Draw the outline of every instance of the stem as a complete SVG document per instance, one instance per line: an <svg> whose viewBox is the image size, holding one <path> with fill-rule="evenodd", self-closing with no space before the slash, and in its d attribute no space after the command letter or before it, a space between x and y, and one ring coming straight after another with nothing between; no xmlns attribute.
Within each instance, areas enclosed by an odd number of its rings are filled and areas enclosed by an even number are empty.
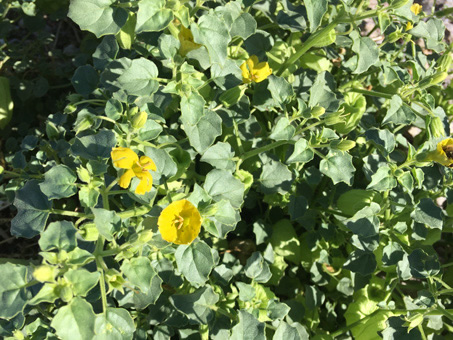
<svg viewBox="0 0 453 340"><path fill-rule="evenodd" d="M239 158L243 161L244 161L249 158L253 157L259 154L273 149L285 144L294 144L295 142L296 141L288 140L284 140L275 142L272 143L256 149L255 150L251 150L245 153Z"/></svg>
<svg viewBox="0 0 453 340"><path fill-rule="evenodd" d="M83 100L75 103L71 105L77 106L81 104L90 103L100 103L105 104L106 102L106 100L98 99L86 99L88 100Z"/></svg>
<svg viewBox="0 0 453 340"><path fill-rule="evenodd" d="M67 216L76 217L93 218L93 215L91 214L87 214L80 212L71 211L56 209L52 209L49 211L51 214L55 214Z"/></svg>
<svg viewBox="0 0 453 340"><path fill-rule="evenodd" d="M280 67L276 72L276 76L280 76L289 66L293 64L304 54L312 47L324 38L331 30L335 28L338 23L336 19L328 25L322 29L318 31L309 37L306 42L304 42L299 50L294 54L284 63Z"/></svg>
<svg viewBox="0 0 453 340"><path fill-rule="evenodd" d="M370 96L386 98L387 99L391 99L393 95L392 94L388 94L376 91L367 90L352 88L350 88L346 90L348 91L358 93Z"/></svg>

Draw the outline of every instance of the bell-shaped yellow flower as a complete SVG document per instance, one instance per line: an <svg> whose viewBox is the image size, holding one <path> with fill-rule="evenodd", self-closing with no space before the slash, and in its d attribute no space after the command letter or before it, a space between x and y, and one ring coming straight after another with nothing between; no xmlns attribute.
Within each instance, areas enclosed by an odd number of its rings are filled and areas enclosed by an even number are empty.
<svg viewBox="0 0 453 340"><path fill-rule="evenodd" d="M152 175L150 174L149 170L155 171L156 169L155 163L148 156L141 156L140 159L135 152L128 148L122 147L112 148L111 156L114 166L126 170L120 178L119 183L120 187L125 188L129 187L131 181L134 176L140 179L140 184L135 188L135 193L142 195L151 190L153 181Z"/></svg>
<svg viewBox="0 0 453 340"><path fill-rule="evenodd" d="M178 37L180 44L179 54L182 56L185 56L191 51L199 48L203 45L194 42L194 38L192 33L191 30L182 25L181 24L181 28Z"/></svg>
<svg viewBox="0 0 453 340"><path fill-rule="evenodd" d="M407 31L412 29L413 27L413 25L409 20L406 25L405 31L406 30Z"/></svg>
<svg viewBox="0 0 453 340"><path fill-rule="evenodd" d="M452 167L453 165L453 138L447 138L437 144L437 147L435 151L429 153L428 159L432 160L445 166Z"/></svg>
<svg viewBox="0 0 453 340"><path fill-rule="evenodd" d="M167 206L161 213L158 219L158 227L163 239L176 244L190 244L198 235L200 231L202 219L200 214L196 207L192 203L185 199L176 201Z"/></svg>
<svg viewBox="0 0 453 340"><path fill-rule="evenodd" d="M272 74L272 70L267 62L259 62L257 55L253 55L243 63L240 67L242 71L242 77L244 83L256 82L257 83L265 80L268 76Z"/></svg>
<svg viewBox="0 0 453 340"><path fill-rule="evenodd" d="M415 4L411 5L410 10L416 15L418 15L422 10L422 6L420 4L414 3Z"/></svg>

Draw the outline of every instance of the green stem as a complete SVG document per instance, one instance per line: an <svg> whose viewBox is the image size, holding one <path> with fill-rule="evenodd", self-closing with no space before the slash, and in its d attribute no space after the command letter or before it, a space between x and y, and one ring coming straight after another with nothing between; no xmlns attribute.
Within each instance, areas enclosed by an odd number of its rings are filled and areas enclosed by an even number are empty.
<svg viewBox="0 0 453 340"><path fill-rule="evenodd" d="M75 103L71 105L77 106L81 104L90 103L100 103L105 104L106 102L106 100L98 99L86 99L88 100L83 100Z"/></svg>
<svg viewBox="0 0 453 340"><path fill-rule="evenodd" d="M80 212L71 211L56 209L51 209L49 212L52 214L64 215L65 216L78 217L93 218L93 215Z"/></svg>
<svg viewBox="0 0 453 340"><path fill-rule="evenodd" d="M284 140L280 141L277 141L256 149L248 151L241 156L240 157L241 160L244 161L249 158L253 157L260 154L261 153L271 150L285 144L294 144L295 142L296 141L288 140Z"/></svg>
<svg viewBox="0 0 453 340"><path fill-rule="evenodd" d="M335 19L328 25L322 29L316 32L312 35L304 42L299 50L294 54L284 63L280 67L276 72L276 76L280 76L289 66L293 64L312 47L314 46L323 39L327 36L330 31L335 28L338 23Z"/></svg>
<svg viewBox="0 0 453 340"><path fill-rule="evenodd" d="M352 92L358 93L370 96L386 98L387 99L391 99L393 95L392 94L388 94L376 91L367 90L352 88L348 88L347 91Z"/></svg>

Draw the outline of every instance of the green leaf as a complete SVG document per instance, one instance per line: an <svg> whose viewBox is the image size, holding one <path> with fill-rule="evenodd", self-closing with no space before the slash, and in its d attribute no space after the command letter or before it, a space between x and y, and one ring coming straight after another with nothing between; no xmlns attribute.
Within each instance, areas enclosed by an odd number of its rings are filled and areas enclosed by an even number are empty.
<svg viewBox="0 0 453 340"><path fill-rule="evenodd" d="M157 138L163 130L162 126L154 120L152 119L148 119L145 124L138 132L138 136L140 140L144 141L148 141Z"/></svg>
<svg viewBox="0 0 453 340"><path fill-rule="evenodd" d="M96 188L92 188L88 185L86 186L82 186L79 190L78 194L80 202L83 207L86 207L91 208L96 206L98 202L98 199L100 195L100 193Z"/></svg>
<svg viewBox="0 0 453 340"><path fill-rule="evenodd" d="M304 326L298 323L294 323L290 325L283 321L281 321L272 339L275 340L309 340L309 335Z"/></svg>
<svg viewBox="0 0 453 340"><path fill-rule="evenodd" d="M159 84L156 79L158 75L158 70L155 64L148 59L142 58L132 60L127 58L120 58L110 63L102 73L101 76L101 83L110 91L123 93L127 95L138 96L150 96L157 91Z"/></svg>
<svg viewBox="0 0 453 340"><path fill-rule="evenodd" d="M71 269L67 271L64 275L66 279L71 285L72 291L75 296L80 296L85 297L92 288L99 282L100 274L99 272L89 272L88 270L81 268L77 269Z"/></svg>
<svg viewBox="0 0 453 340"><path fill-rule="evenodd" d="M239 36L245 40L250 36L255 33L257 26L257 22L251 14L247 13L241 13L234 21L231 26L230 32L229 32L231 37Z"/></svg>
<svg viewBox="0 0 453 340"><path fill-rule="evenodd" d="M40 236L39 245L42 251L48 251L53 249L69 251L73 250L77 245L76 235L77 231L72 222L66 221L59 221L55 222L52 222Z"/></svg>
<svg viewBox="0 0 453 340"><path fill-rule="evenodd" d="M399 125L400 124L404 124L406 125L412 123L416 118L416 116L412 109L404 104L400 96L396 95L393 95L390 101L390 104L387 113L382 122L382 126L390 123Z"/></svg>
<svg viewBox="0 0 453 340"><path fill-rule="evenodd" d="M288 192L291 188L292 181L293 177L291 172L287 166L277 161L270 160L272 161L266 163L263 167L260 177L261 189L264 194L272 194L277 192L282 194Z"/></svg>
<svg viewBox="0 0 453 340"><path fill-rule="evenodd" d="M63 340L81 340L92 339L95 337L94 326L96 316L90 303L79 297L76 297L66 306L60 308L50 324L56 330L56 334Z"/></svg>
<svg viewBox="0 0 453 340"><path fill-rule="evenodd" d="M442 230L443 223L442 218L443 213L441 209L429 198L422 198L411 215L414 221L427 225L428 227Z"/></svg>
<svg viewBox="0 0 453 340"><path fill-rule="evenodd" d="M94 222L100 234L105 237L109 241L113 241L113 234L119 231L121 227L121 221L120 217L115 213L117 212L99 208L90 208L94 215Z"/></svg>
<svg viewBox="0 0 453 340"><path fill-rule="evenodd" d="M294 221L298 220L302 222L302 219L306 212L308 207L308 203L307 199L303 196L297 196L291 195L290 197L290 201L288 207L288 212L290 216L292 221Z"/></svg>
<svg viewBox="0 0 453 340"><path fill-rule="evenodd" d="M270 270L269 266L262 256L260 252L254 252L247 260L246 264L244 268L246 276L252 279L256 282L262 283L266 283L271 278L272 274Z"/></svg>
<svg viewBox="0 0 453 340"><path fill-rule="evenodd" d="M233 160L235 155L230 144L228 143L218 142L212 146L207 149L203 155L200 160L210 164L214 167L221 170L226 170L232 172L234 172L236 166Z"/></svg>
<svg viewBox="0 0 453 340"><path fill-rule="evenodd" d="M73 77L71 78L71 82L74 87L76 92L84 96L87 96L97 89L99 81L99 76L96 70L90 65L84 65L79 67L78 67L74 73Z"/></svg>
<svg viewBox="0 0 453 340"><path fill-rule="evenodd" d="M86 250L76 247L75 249L68 253L68 263L74 265L78 266L82 266L95 260L95 258L91 253Z"/></svg>
<svg viewBox="0 0 453 340"><path fill-rule="evenodd" d="M128 18L126 23L118 33L116 36L116 38L120 46L124 49L128 49L130 50L135 40L135 30L137 18L135 14L136 13L129 12L128 14Z"/></svg>
<svg viewBox="0 0 453 340"><path fill-rule="evenodd" d="M352 272L361 274L363 276L370 275L375 271L377 264L375 256L372 252L365 251L358 249L351 253L348 258L346 262L344 263L343 268L352 271Z"/></svg>
<svg viewBox="0 0 453 340"><path fill-rule="evenodd" d="M319 26L321 23L323 17L327 10L328 1L326 0L305 0L304 2L307 12L308 19L310 24L310 32L314 32Z"/></svg>
<svg viewBox="0 0 453 340"><path fill-rule="evenodd" d="M44 230L52 204L42 192L36 180L29 180L16 194L14 205L17 208L18 212L11 222L11 234L20 237L30 238L35 236Z"/></svg>
<svg viewBox="0 0 453 340"><path fill-rule="evenodd" d="M324 174L331 178L334 184L341 182L343 182L350 186L351 186L354 178L355 169L352 163L352 157L349 153L335 152L331 151L325 159L321 160L319 167L320 171Z"/></svg>
<svg viewBox="0 0 453 340"><path fill-rule="evenodd" d="M77 187L75 183L77 179L77 177L73 171L68 167L64 165L56 165L46 172L44 176L44 182L39 184L41 191L50 199L57 199L64 198L72 196L77 193Z"/></svg>
<svg viewBox="0 0 453 340"><path fill-rule="evenodd" d="M282 319L289 313L290 309L290 308L287 304L279 302L278 300L274 299L273 299L268 302L267 311L267 316L271 319L273 320Z"/></svg>
<svg viewBox="0 0 453 340"><path fill-rule="evenodd" d="M416 328L409 330L408 327L405 327L406 321L400 317L395 316L388 318L387 322L386 329L382 331L382 339L380 336L379 339L388 340L421 340L427 337L426 336L422 337L420 330Z"/></svg>
<svg viewBox="0 0 453 340"><path fill-rule="evenodd" d="M294 228L293 224L287 219L283 219L274 224L272 228L272 234L270 240L270 242L276 254L283 256L287 260L297 265L302 261L301 245Z"/></svg>
<svg viewBox="0 0 453 340"><path fill-rule="evenodd" d="M263 322L259 322L253 315L243 310L239 310L239 323L233 327L232 332L230 339L233 340L243 340L247 339L260 340L266 340L265 333L265 325Z"/></svg>
<svg viewBox="0 0 453 340"><path fill-rule="evenodd" d="M295 128L291 123L289 119L285 117L278 117L277 122L272 129L269 138L276 140L289 140L294 136L295 132Z"/></svg>
<svg viewBox="0 0 453 340"><path fill-rule="evenodd" d="M441 19L436 18L432 18L426 22L420 21L409 33L417 37L421 37L426 39L428 49L431 49L438 53L442 52L445 48L445 43L443 42L445 31L445 26Z"/></svg>
<svg viewBox="0 0 453 340"><path fill-rule="evenodd" d="M213 14L207 14L200 17L197 23L191 24L191 30L193 34L195 42L204 45L208 51L211 63L215 63L223 65L227 58L227 50L228 44L231 39L227 28L224 22L218 17Z"/></svg>
<svg viewBox="0 0 453 340"><path fill-rule="evenodd" d="M268 88L275 102L282 108L287 104L290 99L294 94L293 87L283 78L272 75L268 77L269 83Z"/></svg>
<svg viewBox="0 0 453 340"><path fill-rule="evenodd" d="M242 205L243 201L244 191L244 186L242 182L238 179L234 177L231 173L225 170L220 170L214 169L207 174L203 187L206 192L211 196L214 201L220 201L224 199L229 200L231 204L234 208L238 208Z"/></svg>
<svg viewBox="0 0 453 340"><path fill-rule="evenodd" d="M373 128L374 129L368 129L365 133L366 138L374 144L383 155L385 157L394 151L395 147L395 135L386 129L381 130Z"/></svg>
<svg viewBox="0 0 453 340"><path fill-rule="evenodd" d="M137 309L145 309L148 305L156 303L156 302L163 290L161 286L163 282L153 267L150 260L146 257L137 257L132 259L123 261L121 268L129 283L133 285L137 289L134 289L133 300Z"/></svg>
<svg viewBox="0 0 453 340"><path fill-rule="evenodd" d="M394 176L390 167L386 166L379 168L376 173L372 175L370 184L365 188L380 191L385 191L393 189L397 184L396 178Z"/></svg>
<svg viewBox="0 0 453 340"><path fill-rule="evenodd" d="M160 31L166 28L174 18L173 11L170 9L165 8L166 0L141 0L138 5L136 33L145 32L155 32Z"/></svg>
<svg viewBox="0 0 453 340"><path fill-rule="evenodd" d="M383 249L383 252L382 261L385 266L390 266L395 265L400 261L402 260L405 253L403 249L399 243L390 241L390 243L386 245Z"/></svg>
<svg viewBox="0 0 453 340"><path fill-rule="evenodd" d="M332 112L336 112L339 107L339 101L336 96L334 92L336 83L333 77L330 73L326 72L322 72L317 75L315 81L310 89L310 93L309 106L312 108L316 106L320 106L324 108L327 113Z"/></svg>
<svg viewBox="0 0 453 340"><path fill-rule="evenodd" d="M135 325L133 320L129 312L125 309L108 307L105 313L100 314L96 315L95 324L94 328L96 335L93 339L96 340L107 340L111 339L118 340L132 340L135 329Z"/></svg>
<svg viewBox="0 0 453 340"><path fill-rule="evenodd" d="M116 144L116 138L114 132L107 130L102 130L94 134L81 137L76 137L74 144L71 146L71 150L74 155L85 159L94 160L110 158L110 154L113 148Z"/></svg>
<svg viewBox="0 0 453 340"><path fill-rule="evenodd" d="M179 270L192 285L198 287L202 285L207 281L210 274L215 265L214 259L211 248L207 244L202 241L198 242L194 242L189 245L180 245L176 251L175 256L177 265Z"/></svg>
<svg viewBox="0 0 453 340"><path fill-rule="evenodd" d="M312 160L314 156L313 152L309 147L308 141L302 138L301 137L294 145L294 150L291 155L287 160L288 164L300 162L302 163L306 163Z"/></svg>
<svg viewBox="0 0 453 340"><path fill-rule="evenodd" d="M99 70L103 70L107 65L109 63L115 59L119 50L118 44L114 36L110 35L104 37L101 42L97 47L95 51L92 56L95 69Z"/></svg>
<svg viewBox="0 0 453 340"><path fill-rule="evenodd" d="M170 301L176 309L185 315L194 323L204 325L209 323L215 315L214 310L219 299L219 295L215 293L213 289L209 286L205 286L190 294L178 295L172 295L169 299Z"/></svg>
<svg viewBox="0 0 453 340"><path fill-rule="evenodd" d="M31 299L31 292L26 287L28 280L28 267L21 265L9 263L0 264L0 271L2 274L0 277L0 303L2 307L0 309L0 318L6 319L10 319L19 314L24 308L27 303L27 301Z"/></svg>
<svg viewBox="0 0 453 340"><path fill-rule="evenodd" d="M379 49L376 44L371 38L367 37L362 37L359 32L355 30L349 35L353 42L352 49L358 56L357 66L353 73L355 74L359 74L363 73L368 70L372 66L378 64L379 60Z"/></svg>
<svg viewBox="0 0 453 340"><path fill-rule="evenodd" d="M412 276L416 278L425 278L434 276L438 274L440 270L440 264L436 255L437 254L429 255L421 249L415 249L408 257L409 264L411 271Z"/></svg>
<svg viewBox="0 0 453 340"><path fill-rule="evenodd" d="M201 117L201 118L195 126L186 121L182 119L185 132L189 139L190 145L195 148L195 150L201 154L209 148L214 142L216 138L222 134L222 121L220 117L213 111L206 111L205 115Z"/></svg>
<svg viewBox="0 0 453 340"><path fill-rule="evenodd" d="M182 96L181 101L181 119L185 124L196 125L200 120L203 117L205 101L201 95L196 92L191 92L189 96Z"/></svg>
<svg viewBox="0 0 453 340"><path fill-rule="evenodd" d="M116 2L116 0L71 0L69 7L68 17L78 24L82 30L87 30L95 34L98 38L105 35L118 33L121 28L126 22L128 16L127 11L119 7L110 6Z"/></svg>
<svg viewBox="0 0 453 340"><path fill-rule="evenodd" d="M156 171L150 171L156 184L159 185L164 183L164 181L167 181L176 174L178 170L177 165L175 162L165 149L158 149L150 147L145 147L144 153L153 160L156 166Z"/></svg>

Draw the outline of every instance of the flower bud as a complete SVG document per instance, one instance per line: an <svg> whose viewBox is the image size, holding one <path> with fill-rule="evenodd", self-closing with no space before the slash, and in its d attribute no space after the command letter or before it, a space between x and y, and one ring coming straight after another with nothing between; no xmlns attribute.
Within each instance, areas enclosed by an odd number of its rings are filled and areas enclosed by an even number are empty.
<svg viewBox="0 0 453 340"><path fill-rule="evenodd" d="M33 276L37 281L42 282L53 282L55 278L55 272L54 267L46 265L42 265L38 267L33 271Z"/></svg>
<svg viewBox="0 0 453 340"><path fill-rule="evenodd" d="M79 232L83 239L87 241L95 241L98 239L99 233L94 223L85 223L79 230Z"/></svg>
<svg viewBox="0 0 453 340"><path fill-rule="evenodd" d="M325 108L321 106L316 106L312 108L311 113L312 117L317 118L318 118L324 114L325 112Z"/></svg>
<svg viewBox="0 0 453 340"><path fill-rule="evenodd" d="M341 122L345 119L345 118L338 112L331 114L324 118L326 119L324 120L326 125L333 125L337 124Z"/></svg>
<svg viewBox="0 0 453 340"><path fill-rule="evenodd" d="M69 104L65 107L64 112L64 113L68 113L69 114L74 112L75 110L76 112L77 107L72 104Z"/></svg>
<svg viewBox="0 0 453 340"><path fill-rule="evenodd" d="M430 84L433 85L437 84L442 82L447 78L448 74L447 72L440 72L442 73L437 73L433 75L430 81Z"/></svg>
<svg viewBox="0 0 453 340"><path fill-rule="evenodd" d="M146 123L148 116L146 112L145 111L141 111L141 112L135 114L132 119L132 124L133 128L138 129L142 128Z"/></svg>
<svg viewBox="0 0 453 340"><path fill-rule="evenodd" d="M355 141L347 140L342 140L334 147L338 150L343 151L347 151L355 147L356 146L356 142Z"/></svg>
<svg viewBox="0 0 453 340"><path fill-rule="evenodd" d="M430 127L432 135L435 138L441 137L445 137L446 134L445 133L444 126L442 120L438 117L436 116L431 118Z"/></svg>
<svg viewBox="0 0 453 340"><path fill-rule="evenodd" d="M91 179L91 176L89 172L86 168L82 167L78 167L80 168L77 168L77 174L80 180L86 183L89 183Z"/></svg>
<svg viewBox="0 0 453 340"><path fill-rule="evenodd" d="M60 297L64 302L68 302L71 301L73 297L73 293L71 288L69 282L68 282L64 280L60 280L54 291L56 295Z"/></svg>
<svg viewBox="0 0 453 340"><path fill-rule="evenodd" d="M444 53L438 62L439 64L439 70L444 72L448 72L452 63L453 59L452 58L452 53Z"/></svg>
<svg viewBox="0 0 453 340"><path fill-rule="evenodd" d="M389 43L393 43L397 41L402 38L404 34L399 30L397 30L388 35L388 41Z"/></svg>

